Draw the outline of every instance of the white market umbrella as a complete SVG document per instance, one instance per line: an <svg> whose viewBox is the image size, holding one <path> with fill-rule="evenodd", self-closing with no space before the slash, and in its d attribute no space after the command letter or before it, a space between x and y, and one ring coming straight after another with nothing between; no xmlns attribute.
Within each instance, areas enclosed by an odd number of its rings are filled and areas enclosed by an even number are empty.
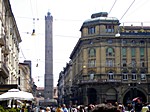
<svg viewBox="0 0 150 112"><path fill-rule="evenodd" d="M34 98L32 94L32 93L21 91L18 89L9 89L11 90L7 90L9 91L0 95L0 101L9 100L25 100L32 101Z"/></svg>

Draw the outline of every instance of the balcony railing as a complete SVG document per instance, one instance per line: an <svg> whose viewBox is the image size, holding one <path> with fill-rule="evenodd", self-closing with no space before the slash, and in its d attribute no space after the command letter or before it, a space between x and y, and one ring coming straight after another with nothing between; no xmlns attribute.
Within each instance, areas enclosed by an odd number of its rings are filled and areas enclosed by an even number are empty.
<svg viewBox="0 0 150 112"><path fill-rule="evenodd" d="M99 75L95 75L93 79L90 79L90 76L88 75L85 76L84 75L80 81L80 84L95 83L107 83L111 82L112 83L117 83L115 82L119 83L123 81L120 79L113 79L101 78L101 76Z"/></svg>
<svg viewBox="0 0 150 112"><path fill-rule="evenodd" d="M120 32L121 35L150 35L150 32Z"/></svg>

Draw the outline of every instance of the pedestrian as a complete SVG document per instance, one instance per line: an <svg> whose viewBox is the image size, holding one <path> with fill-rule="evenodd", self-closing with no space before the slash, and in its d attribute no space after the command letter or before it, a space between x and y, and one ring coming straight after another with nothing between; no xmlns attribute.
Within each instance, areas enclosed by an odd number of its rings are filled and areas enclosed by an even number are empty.
<svg viewBox="0 0 150 112"><path fill-rule="evenodd" d="M141 112L142 108L142 106L143 106L141 101L140 98L138 98L135 103L135 112Z"/></svg>
<svg viewBox="0 0 150 112"><path fill-rule="evenodd" d="M46 112L51 112L51 111L50 107L46 107Z"/></svg>
<svg viewBox="0 0 150 112"><path fill-rule="evenodd" d="M68 112L68 110L65 104L62 105L63 112Z"/></svg>
<svg viewBox="0 0 150 112"><path fill-rule="evenodd" d="M56 112L63 112L63 110L61 106L59 104L57 108L56 107Z"/></svg>
<svg viewBox="0 0 150 112"><path fill-rule="evenodd" d="M149 112L148 103L144 103L143 108L142 106L142 111L140 112Z"/></svg>
<svg viewBox="0 0 150 112"><path fill-rule="evenodd" d="M44 108L42 107L40 107L40 111L38 112L45 112Z"/></svg>

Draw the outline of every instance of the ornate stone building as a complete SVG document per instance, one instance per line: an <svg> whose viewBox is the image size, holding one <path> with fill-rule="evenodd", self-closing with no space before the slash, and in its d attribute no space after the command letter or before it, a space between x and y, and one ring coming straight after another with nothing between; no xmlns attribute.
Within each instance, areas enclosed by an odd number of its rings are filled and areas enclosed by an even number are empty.
<svg viewBox="0 0 150 112"><path fill-rule="evenodd" d="M108 17L107 12L99 12L101 13L92 14L91 19L84 21L80 29L81 33L81 37L74 48L70 56L72 63L72 92L70 100L74 103L83 104L88 104L93 103L91 104L106 102L122 102L126 105L127 103L131 102L132 98L139 97L145 102L150 102L150 97L149 95L150 91L150 87L149 83L150 79L149 75L150 75L150 32L150 26L120 26L120 23L118 19L114 17Z"/></svg>
<svg viewBox="0 0 150 112"><path fill-rule="evenodd" d="M21 38L18 30L14 16L12 12L11 6L9 0L0 0L0 84L18 84L18 77L19 65L18 67L19 61L19 43L21 42Z"/></svg>

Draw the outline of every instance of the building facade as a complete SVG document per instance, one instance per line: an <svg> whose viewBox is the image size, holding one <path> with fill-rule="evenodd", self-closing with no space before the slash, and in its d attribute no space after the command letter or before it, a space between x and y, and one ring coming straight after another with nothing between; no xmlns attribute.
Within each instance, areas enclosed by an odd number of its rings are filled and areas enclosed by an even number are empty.
<svg viewBox="0 0 150 112"><path fill-rule="evenodd" d="M149 80L150 70L150 30L150 26L120 26L120 23L118 19L114 17L108 17L107 11L98 13L92 14L91 19L84 21L80 29L81 33L81 37L74 48L70 56L72 63L72 85L71 89L73 90L71 96L70 100L74 103L81 104L93 104L105 102L120 102L126 104L132 101L132 99L136 97L140 97L144 102L150 102L150 95L149 97L150 89Z"/></svg>
<svg viewBox="0 0 150 112"><path fill-rule="evenodd" d="M0 0L0 94L1 94L8 91L9 89L16 88L25 91L32 92L32 90L36 88L34 84L29 82L30 83L26 83L32 79L30 75L31 71L31 66L29 67L26 63L26 65L19 63L19 54L20 50L19 46L20 42L22 42L18 28L12 11L10 1L8 0ZM23 85L20 84L24 81L25 84ZM21 73L20 71L21 69ZM24 74L21 74L22 73ZM21 80L22 79L24 80Z"/></svg>
<svg viewBox="0 0 150 112"><path fill-rule="evenodd" d="M29 65L26 63L19 63L19 71L18 75L19 73L18 84L19 86L22 91L31 92L32 92L32 90L31 86L32 88L31 84L30 71Z"/></svg>
<svg viewBox="0 0 150 112"><path fill-rule="evenodd" d="M0 83L3 84L18 84L18 77L19 65L18 67L19 61L19 43L21 42L21 38L18 30L14 16L11 9L11 4L10 6L9 0L0 0L0 36L1 34L0 39Z"/></svg>

